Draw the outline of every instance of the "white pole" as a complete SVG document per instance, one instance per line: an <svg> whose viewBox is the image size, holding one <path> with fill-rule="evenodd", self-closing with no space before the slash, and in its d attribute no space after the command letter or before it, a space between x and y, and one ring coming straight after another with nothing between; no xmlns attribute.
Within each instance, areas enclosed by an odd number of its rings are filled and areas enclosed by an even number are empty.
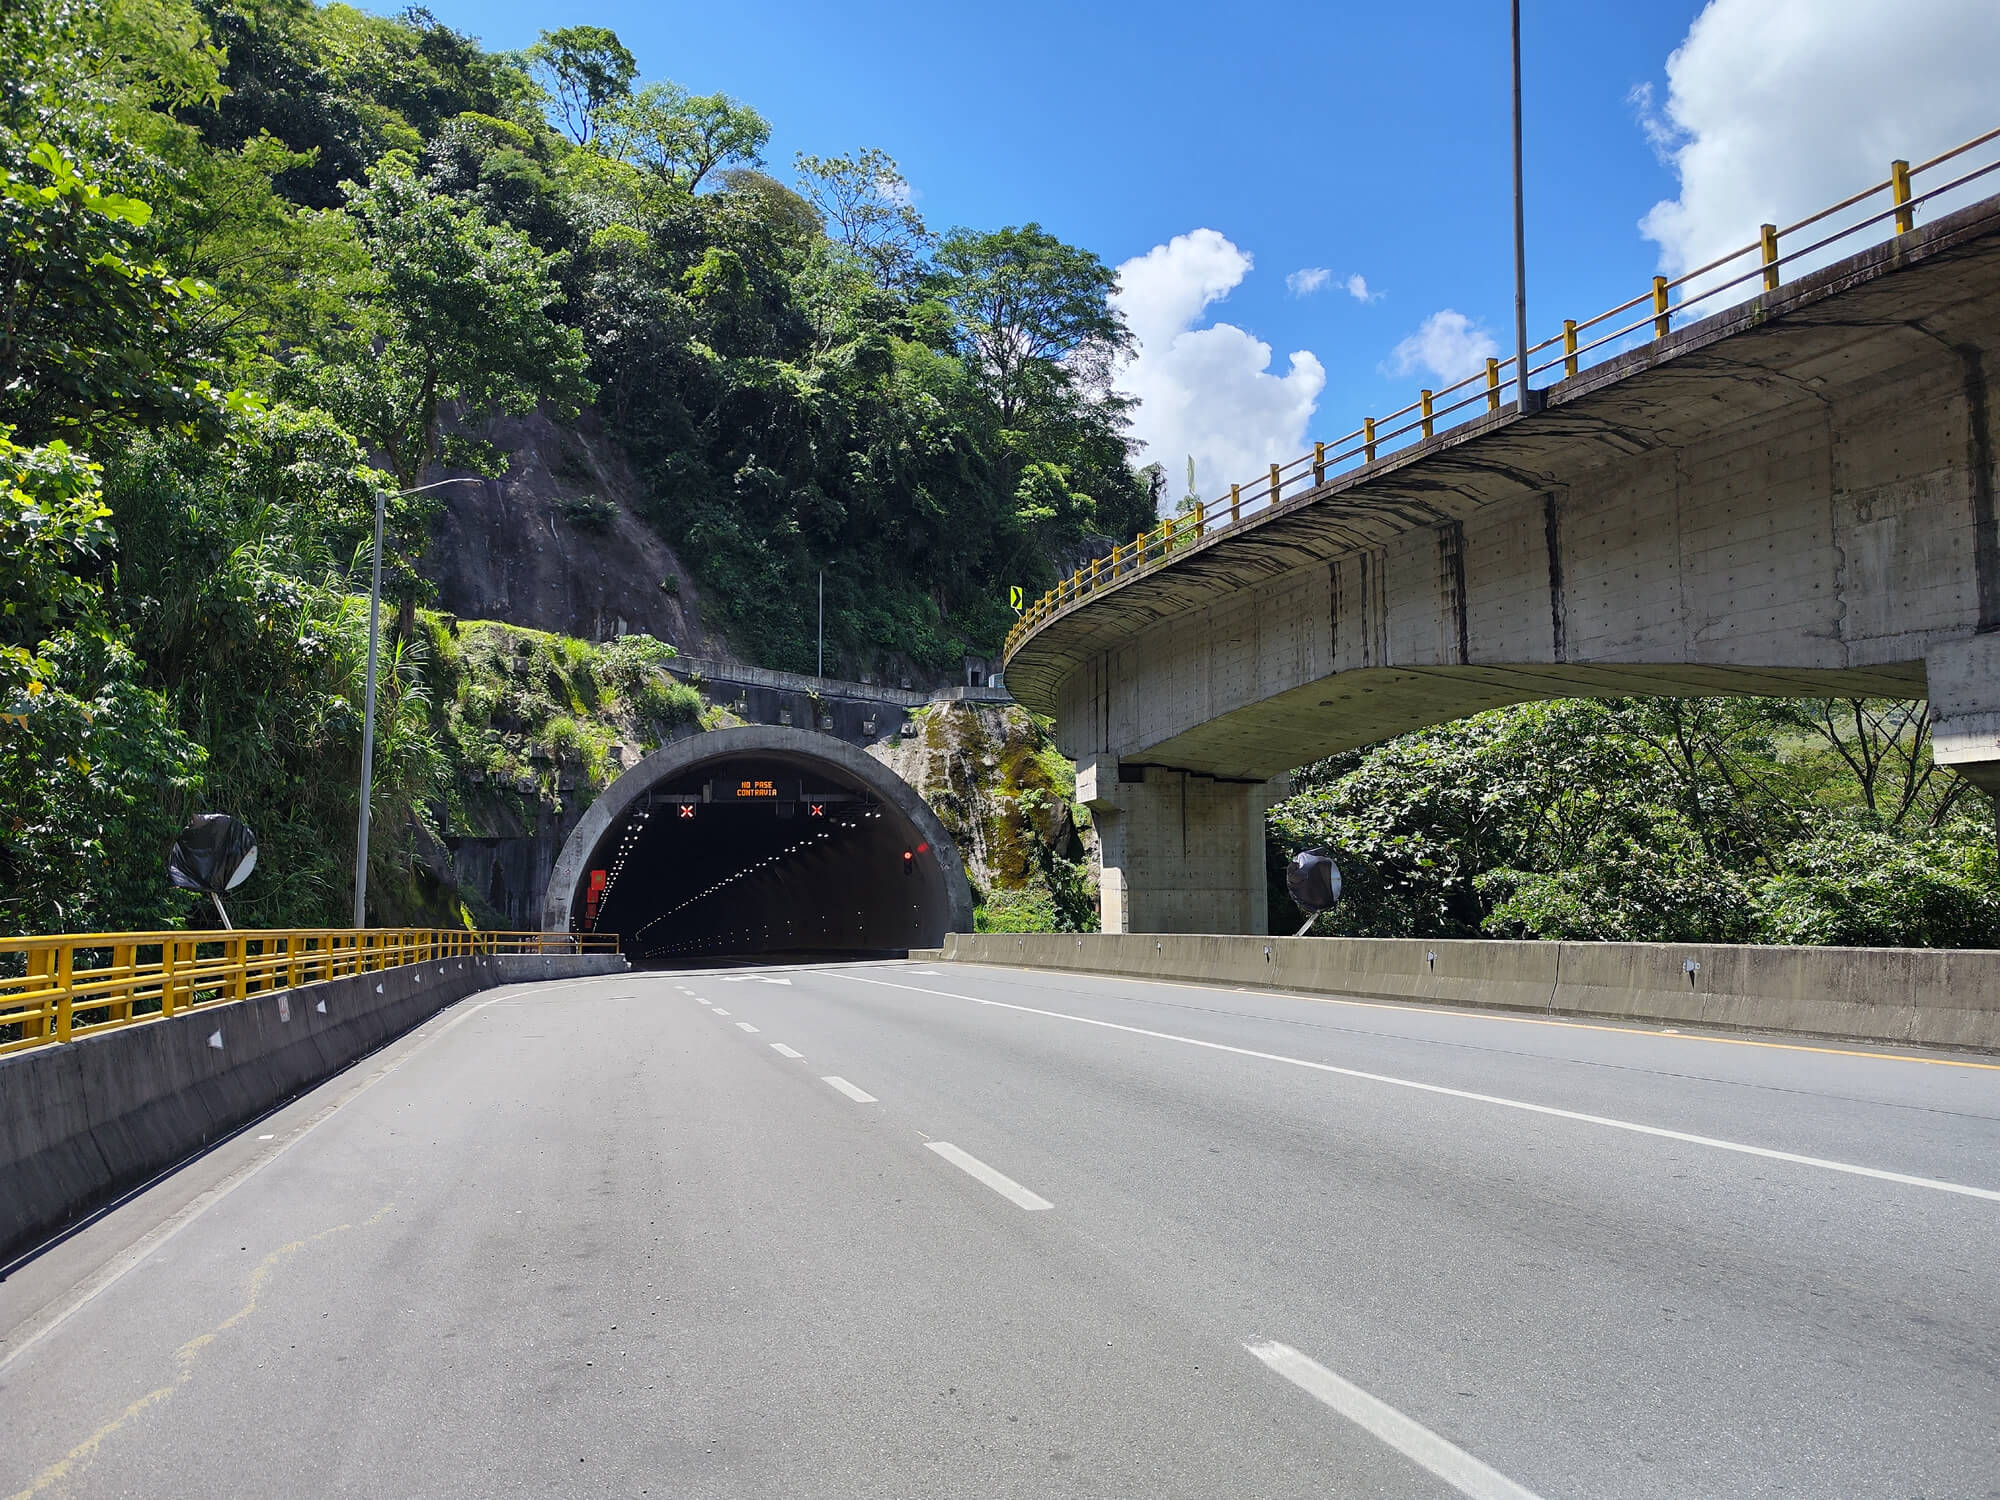
<svg viewBox="0 0 2000 1500"><path fill-rule="evenodd" d="M376 707L380 597L381 593L384 520L386 496L378 487L375 493L374 548L369 613L369 632L365 687L364 720L354 886L353 928L366 928L366 898L375 713Z"/></svg>
<svg viewBox="0 0 2000 1500"><path fill-rule="evenodd" d="M823 679L824 675L824 575L822 569L818 575L818 676Z"/></svg>

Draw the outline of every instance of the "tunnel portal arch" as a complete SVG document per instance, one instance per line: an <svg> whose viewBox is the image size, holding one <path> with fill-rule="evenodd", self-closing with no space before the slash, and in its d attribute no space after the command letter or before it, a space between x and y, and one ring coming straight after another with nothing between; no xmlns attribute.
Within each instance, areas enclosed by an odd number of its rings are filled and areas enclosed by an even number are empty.
<svg viewBox="0 0 2000 1500"><path fill-rule="evenodd" d="M845 741L799 728L752 725L698 733L655 750L613 782L591 806L566 841L550 879L542 917L545 932L616 931L631 957L668 960L762 952L879 952L938 945L948 931L972 930L972 894L956 844L920 794L885 765Z"/></svg>

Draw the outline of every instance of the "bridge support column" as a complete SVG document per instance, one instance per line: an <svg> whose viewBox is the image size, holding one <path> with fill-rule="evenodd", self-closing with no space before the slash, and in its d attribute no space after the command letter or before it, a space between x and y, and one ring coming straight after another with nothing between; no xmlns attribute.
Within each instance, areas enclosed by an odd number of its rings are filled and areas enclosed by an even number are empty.
<svg viewBox="0 0 2000 1500"><path fill-rule="evenodd" d="M1101 850L1100 913L1104 932L1213 933L1266 933L1268 910L1264 849L1264 816L1274 798L1283 795L1282 783L1225 780L1156 766L1119 765L1115 757L1101 756L1078 763L1078 799L1092 809Z"/></svg>
<svg viewBox="0 0 2000 1500"><path fill-rule="evenodd" d="M1932 746L1935 763L1953 769L1996 799L1996 837L2000 837L2000 631L1932 647L1926 654L1927 691L1932 719Z"/></svg>

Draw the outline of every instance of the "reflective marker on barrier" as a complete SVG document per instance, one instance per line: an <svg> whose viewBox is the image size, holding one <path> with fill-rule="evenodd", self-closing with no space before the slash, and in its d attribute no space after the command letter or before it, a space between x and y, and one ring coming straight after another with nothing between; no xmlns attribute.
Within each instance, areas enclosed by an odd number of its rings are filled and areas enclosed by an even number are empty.
<svg viewBox="0 0 2000 1500"><path fill-rule="evenodd" d="M218 1029L209 1036L207 1044L211 1048L217 1050L223 1050L224 1044L221 1031Z"/></svg>

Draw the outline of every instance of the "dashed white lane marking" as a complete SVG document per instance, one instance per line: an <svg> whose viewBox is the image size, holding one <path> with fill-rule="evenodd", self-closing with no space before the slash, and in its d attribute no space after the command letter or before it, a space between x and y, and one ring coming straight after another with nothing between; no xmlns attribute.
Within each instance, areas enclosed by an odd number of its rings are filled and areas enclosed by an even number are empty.
<svg viewBox="0 0 2000 1500"><path fill-rule="evenodd" d="M729 1011L716 1006L713 1010L713 1014L719 1017L727 1017L731 1015Z"/></svg>
<svg viewBox="0 0 2000 1500"><path fill-rule="evenodd" d="M1538 1500L1534 1494L1425 1427L1291 1347L1275 1341L1246 1344L1246 1349L1272 1370L1472 1500Z"/></svg>
<svg viewBox="0 0 2000 1500"><path fill-rule="evenodd" d="M699 1003L705 1006L709 1006L713 1003L706 998L696 997Z"/></svg>
<svg viewBox="0 0 2000 1500"><path fill-rule="evenodd" d="M749 1023L742 1021L735 1022L737 1028L747 1033L753 1034L758 1033L761 1029Z"/></svg>
<svg viewBox="0 0 2000 1500"><path fill-rule="evenodd" d="M1026 1211L1040 1211L1052 1208L1052 1203L968 1153L947 1142L930 1141L926 1147Z"/></svg>
<svg viewBox="0 0 2000 1500"><path fill-rule="evenodd" d="M823 1077L823 1081L850 1099L858 1103L868 1103L879 1102L876 1098L843 1078L829 1075Z"/></svg>
<svg viewBox="0 0 2000 1500"><path fill-rule="evenodd" d="M759 975L754 977L767 984L789 986L793 983L789 978L778 976L769 976Z"/></svg>
<svg viewBox="0 0 2000 1500"><path fill-rule="evenodd" d="M1052 1018L1259 1060L1562 1119L1739 1154L2000 1203L2000 1191L1769 1148L1530 1102L1381 1074L1078 1015L887 981L829 969L827 976L965 1001L989 1007Z"/></svg>
<svg viewBox="0 0 2000 1500"><path fill-rule="evenodd" d="M724 982L743 982L742 976L734 975L726 975L722 976L717 976Z"/></svg>
<svg viewBox="0 0 2000 1500"><path fill-rule="evenodd" d="M771 1043L771 1047L781 1055L790 1059L801 1059L803 1054L782 1043Z"/></svg>

